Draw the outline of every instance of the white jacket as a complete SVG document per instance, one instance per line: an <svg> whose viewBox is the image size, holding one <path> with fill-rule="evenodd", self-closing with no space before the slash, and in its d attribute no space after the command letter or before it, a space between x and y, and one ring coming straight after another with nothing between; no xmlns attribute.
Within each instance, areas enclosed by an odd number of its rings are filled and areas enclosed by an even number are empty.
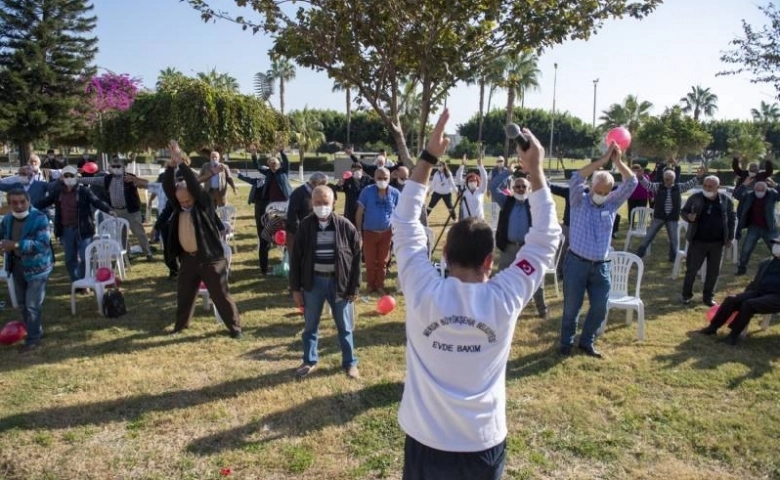
<svg viewBox="0 0 780 480"><path fill-rule="evenodd" d="M472 192L465 183L465 166L461 165L456 173L456 183L462 190L462 196L460 209L461 213L460 219L464 219L474 217L481 219L485 219L484 212L484 196L488 189L488 177L486 169L482 166L478 166L480 177L480 183L478 188Z"/></svg>
<svg viewBox="0 0 780 480"><path fill-rule="evenodd" d="M450 194L458 189L457 188L452 174L448 175L443 174L438 168L433 175L431 182L432 191L437 194L444 195Z"/></svg>

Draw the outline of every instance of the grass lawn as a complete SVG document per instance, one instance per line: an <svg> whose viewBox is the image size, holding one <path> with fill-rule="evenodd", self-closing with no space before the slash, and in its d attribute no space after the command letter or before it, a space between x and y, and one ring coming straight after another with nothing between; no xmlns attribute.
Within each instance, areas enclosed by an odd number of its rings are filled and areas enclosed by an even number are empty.
<svg viewBox="0 0 780 480"><path fill-rule="evenodd" d="M246 338L236 342L199 305L191 328L182 336L166 337L175 313L174 285L161 262L150 264L140 259L133 263L124 286L129 313L117 320L99 317L93 297L78 297L78 316L70 316L61 249L44 308L45 340L40 351L21 357L14 347L0 347L0 478L25 480L48 479L399 479L404 439L395 419L404 381L404 299L399 295L399 309L384 317L373 314L376 299L360 304L355 336L363 379L351 382L340 370L340 354L332 320L324 318L321 333L321 368L303 382L293 378L293 369L300 363L302 319L291 305L285 279L258 276L253 219L245 200L248 188L240 189L239 247L233 261L230 288L241 313ZM646 341L637 343L635 326L625 327L623 312L614 312L599 345L607 357L600 361L580 355L561 360L556 351L562 303L548 280L550 321L537 320L532 306L518 324L507 370L508 459L505 479L741 479L780 478L780 419L777 326L764 333L752 324L750 337L736 348L688 332L702 327L707 307L698 302L685 309L678 302L682 279L670 280L671 265L665 260L666 242L663 232L647 260L642 292L647 314ZM735 266L725 261L716 298L741 290L749 278L733 276ZM432 220L437 232L444 219L444 207L438 207ZM19 318L9 307L2 311L2 322ZM767 251L759 245L748 273ZM616 247L622 249L625 223ZM279 262L279 251L274 249L272 262Z"/></svg>

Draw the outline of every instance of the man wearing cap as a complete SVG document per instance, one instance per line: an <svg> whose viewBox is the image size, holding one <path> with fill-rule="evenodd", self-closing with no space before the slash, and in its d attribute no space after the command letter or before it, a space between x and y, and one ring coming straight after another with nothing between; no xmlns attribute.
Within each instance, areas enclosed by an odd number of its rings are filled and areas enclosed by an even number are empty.
<svg viewBox="0 0 780 480"><path fill-rule="evenodd" d="M78 184L76 167L66 166L62 171L61 179L55 183L49 196L33 203L36 209L43 210L55 205L54 220L54 234L61 240L64 251L66 269L72 282L83 278L85 274L85 250L95 234L95 228L92 212L92 207L108 214L115 216L110 206L98 198L91 188Z"/></svg>

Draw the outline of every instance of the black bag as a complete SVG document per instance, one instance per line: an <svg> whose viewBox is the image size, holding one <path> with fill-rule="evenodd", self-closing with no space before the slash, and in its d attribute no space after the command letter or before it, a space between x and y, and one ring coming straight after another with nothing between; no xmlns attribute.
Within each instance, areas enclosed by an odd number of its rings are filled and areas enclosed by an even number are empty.
<svg viewBox="0 0 780 480"><path fill-rule="evenodd" d="M103 309L103 315L108 318L117 318L127 313L124 298L122 292L117 288L113 288L106 291L103 298L102 311Z"/></svg>

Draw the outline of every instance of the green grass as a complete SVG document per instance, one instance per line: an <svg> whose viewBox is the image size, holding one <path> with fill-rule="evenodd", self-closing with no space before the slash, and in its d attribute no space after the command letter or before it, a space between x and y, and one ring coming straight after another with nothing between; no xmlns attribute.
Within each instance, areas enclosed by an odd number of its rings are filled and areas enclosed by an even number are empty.
<svg viewBox="0 0 780 480"><path fill-rule="evenodd" d="M231 276L231 291L240 311L246 334L244 341L234 341L199 304L191 329L180 338L163 335L172 326L175 309L174 288L162 264L135 260L124 285L129 314L116 320L98 317L93 297L78 297L78 315L70 316L61 252L47 294L44 315L46 338L40 352L21 357L13 346L0 349L0 478L11 480L136 478L143 479L218 479L222 468L231 468L231 479L400 479L404 436L395 419L404 381L404 301L399 294L399 309L384 317L373 313L376 299L358 305L356 339L362 379L351 382L340 370L340 353L333 324L327 317L321 324L321 367L306 381L295 380L292 373L300 361L301 318L292 307L284 279L258 276L253 222L241 188L239 242ZM662 232L647 260L642 290L647 316L646 341L637 342L635 325L626 327L623 312L614 312L599 345L608 357L601 362L579 355L564 360L555 353L562 305L548 281L549 322L524 314L518 324L507 369L508 458L506 479L780 479L780 422L777 326L763 332L751 324L751 336L736 349L689 333L703 325L706 307L700 303L684 309L678 302L682 279L670 280L671 266L665 260L666 239ZM741 290L749 279L733 276L735 267L725 260L716 298ZM444 220L440 206L432 219L437 233ZM766 251L758 246L750 272ZM3 321L19 318L13 310L4 310ZM275 249L271 262L280 261Z"/></svg>

